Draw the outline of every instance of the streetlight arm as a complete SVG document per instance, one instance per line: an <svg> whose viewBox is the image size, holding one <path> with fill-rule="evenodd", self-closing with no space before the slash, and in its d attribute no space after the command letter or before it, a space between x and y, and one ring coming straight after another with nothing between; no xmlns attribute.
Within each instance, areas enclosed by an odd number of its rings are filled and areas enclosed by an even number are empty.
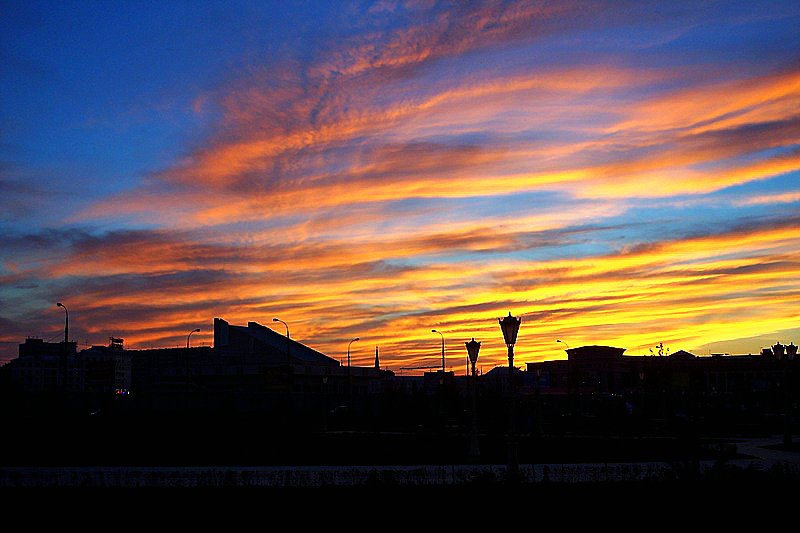
<svg viewBox="0 0 800 533"><path fill-rule="evenodd" d="M273 318L273 322L279 322L283 324L285 326L286 330L286 335L288 339L289 336L289 327L287 323L277 318Z"/></svg>

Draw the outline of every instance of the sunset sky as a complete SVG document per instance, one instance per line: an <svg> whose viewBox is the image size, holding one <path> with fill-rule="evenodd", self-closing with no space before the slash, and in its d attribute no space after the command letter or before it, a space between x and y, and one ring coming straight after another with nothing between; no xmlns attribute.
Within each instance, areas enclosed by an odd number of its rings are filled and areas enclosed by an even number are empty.
<svg viewBox="0 0 800 533"><path fill-rule="evenodd" d="M394 369L438 364L441 330L448 345L448 364L463 372L466 340L483 341L480 363L486 369L505 360L498 316L522 315L516 363L564 357L563 345L608 344L642 355L658 343L700 354L755 352L776 341L800 341L800 1L780 2L446 2L408 1L42 2L0 1L0 362L14 357L26 335L58 340L65 317L56 300L68 306L72 339L103 345L111 335L124 337L126 347L177 346L198 326L193 343L211 343L213 316L233 323L288 321L293 337L339 360L354 336L353 362L368 365L378 344L383 364Z"/></svg>

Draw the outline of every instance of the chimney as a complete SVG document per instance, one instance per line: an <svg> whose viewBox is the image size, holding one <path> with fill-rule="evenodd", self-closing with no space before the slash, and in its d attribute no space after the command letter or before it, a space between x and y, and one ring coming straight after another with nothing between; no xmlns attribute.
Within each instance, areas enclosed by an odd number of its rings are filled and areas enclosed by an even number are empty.
<svg viewBox="0 0 800 533"><path fill-rule="evenodd" d="M379 356L378 351L378 346L375 347L375 351L374 368L377 370L381 369L380 368Z"/></svg>

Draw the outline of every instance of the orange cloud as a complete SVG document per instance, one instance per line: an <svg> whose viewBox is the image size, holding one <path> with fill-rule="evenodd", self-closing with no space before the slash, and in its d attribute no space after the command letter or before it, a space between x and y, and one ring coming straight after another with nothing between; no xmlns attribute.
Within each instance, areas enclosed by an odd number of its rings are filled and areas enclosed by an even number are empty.
<svg viewBox="0 0 800 533"><path fill-rule="evenodd" d="M701 85L675 91L641 103L633 108L631 118L614 125L610 130L614 132L623 131L644 131L648 132L678 130L698 133L710 130L735 127L743 124L774 121L797 116L800 103L800 72L793 69L768 75Z"/></svg>
<svg viewBox="0 0 800 533"><path fill-rule="evenodd" d="M501 364L505 355L496 319L510 311L524 316L517 361L564 356L554 338L566 338L571 344L606 343L627 347L631 353L642 353L661 340L676 349L689 348L732 335L740 336L791 328L799 316L795 303L800 291L800 239L795 218L621 249L617 252L578 258L528 261L499 254L482 256L483 246L502 249L526 238L508 228L472 230L440 235L393 236L386 242L303 244L281 248L207 246L166 232L110 235L107 242L117 242L117 256L96 252L112 247L90 239L74 248L73 268L49 273L50 279L76 284L68 290L76 323L97 336L122 335L138 346L179 342L185 331L209 322L212 316L221 314L235 322L258 320L267 323L274 314L290 321L296 337L335 357L346 339L356 335L381 346L383 362L394 368L424 365L436 360L438 344L429 336L432 326L445 332L453 365L464 359L460 343L474 336L485 343L480 357L484 365ZM463 259L453 262L447 254L404 265L380 260L419 256L454 249L464 251ZM96 267L91 278L82 277L76 266L85 264L94 257ZM209 342L209 331L196 338Z"/></svg>

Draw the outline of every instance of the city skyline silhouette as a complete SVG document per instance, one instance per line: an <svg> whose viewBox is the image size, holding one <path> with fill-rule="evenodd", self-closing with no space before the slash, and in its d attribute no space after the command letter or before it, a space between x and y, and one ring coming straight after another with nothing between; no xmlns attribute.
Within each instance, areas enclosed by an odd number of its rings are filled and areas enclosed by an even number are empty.
<svg viewBox="0 0 800 533"><path fill-rule="evenodd" d="M345 365L289 337L254 321L238 326L218 317L213 320L214 347L190 345L191 330L185 347L127 350L123 339L110 337L108 345L79 350L75 342L51 342L29 338L19 345L19 357L0 368L0 421L16 438L2 443L0 487L295 487L310 488L372 485L397 488L422 484L446 488L481 486L545 488L554 485L651 483L772 482L790 481L800 474L800 454L795 439L800 371L797 345L777 343L755 355L716 355L703 358L682 350L670 352L661 344L651 356L624 356L625 348L595 345L567 347L568 359L527 363L521 371L513 361L523 320L511 314L495 319L508 351L509 366L478 373L482 343L471 339L463 347L473 368L468 377L442 367L419 375L402 375L381 367L377 347L373 367ZM45 453L50 433L73 432L70 442ZM86 444L115 435L115 444L98 450ZM159 445L153 449L146 441L158 433Z"/></svg>
<svg viewBox="0 0 800 533"><path fill-rule="evenodd" d="M443 332L433 329L432 332L439 335L440 343L435 343L437 348L428 355L421 355L421 359L402 353L396 354L390 359L394 365L382 365L387 369L402 373L420 374L424 371L438 368L443 370L449 367L457 373L469 373L469 360L464 355L460 346L469 335L457 335L452 332L447 332L447 338ZM370 352L366 355L353 353L351 358L351 349L353 342L360 341L360 336L345 343L347 347L346 355L337 351L326 356L338 361L342 366L351 366L351 359L353 366L369 366L378 359L379 346L375 346L375 353ZM36 335L26 335L24 339L29 339L51 343L58 336L62 337L62 342L70 342L76 351L103 344L76 341L69 333L69 316L66 306L57 301L57 306L66 310L64 329L58 335L45 339ZM771 348L770 341L780 345L783 340L785 345L793 344L792 340L772 333L753 337L765 340L755 350L751 349L746 352L714 352L698 353L697 356L728 355L752 355ZM671 352L690 353L694 351L666 346L662 341L635 355L644 356L669 356ZM566 359L571 346L565 341L555 338L554 343L563 346L563 354L550 359L535 357L514 366L520 367L525 364L549 360ZM271 322L282 322L286 330L285 337L287 345L296 345L303 351L311 348L289 336L288 324L277 318L273 318ZM487 337L482 341L490 346L498 343L505 347L504 335L492 335L487 331ZM171 346L131 346L127 344L126 348L140 350L153 350L179 348L178 344ZM509 365L504 361L491 360L487 362L485 356L480 367L482 372L484 367L492 368ZM186 333L185 342L189 349L192 335L202 332L203 328L194 328ZM204 328L215 335L217 322L222 319L214 318L214 327ZM112 342L117 342L121 345L124 338L112 336L106 337ZM215 347L213 342L203 341L198 345L206 347ZM247 321L266 330L270 328L252 321ZM8 362L15 359L16 355L3 362ZM291 351L286 355L291 361ZM6 344L22 344L8 341ZM449 341L456 346L448 345Z"/></svg>
<svg viewBox="0 0 800 533"><path fill-rule="evenodd" d="M269 494L344 494L350 488L432 489L433 501L474 489L521 488L533 495L588 491L770 486L800 480L800 358L800 108L800 2L630 2L607 1L229 0L100 3L37 1L4 2L0 26L0 422L0 490L67 488L262 488Z"/></svg>

